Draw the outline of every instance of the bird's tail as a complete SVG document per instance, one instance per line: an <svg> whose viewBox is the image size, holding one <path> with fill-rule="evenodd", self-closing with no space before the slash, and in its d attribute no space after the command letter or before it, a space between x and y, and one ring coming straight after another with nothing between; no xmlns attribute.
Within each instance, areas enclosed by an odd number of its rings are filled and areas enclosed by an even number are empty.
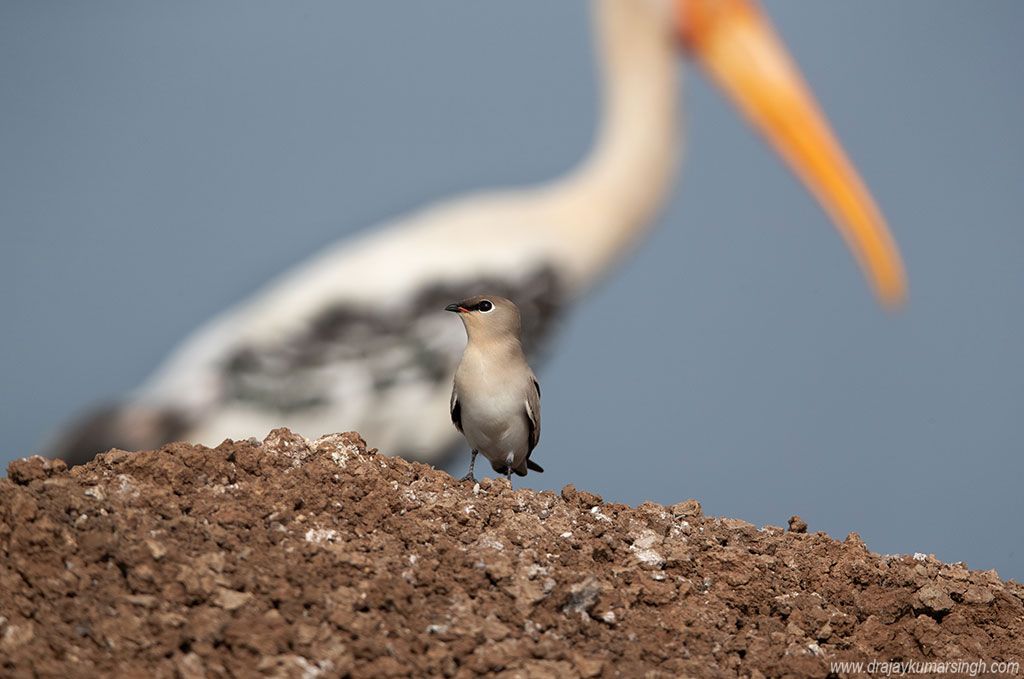
<svg viewBox="0 0 1024 679"><path fill-rule="evenodd" d="M44 453L50 457L62 459L70 465L85 464L97 454L115 448L131 451L155 449L169 442L180 439L188 429L187 417L173 408L122 403L115 403L98 407L88 411L58 432L50 445L44 447Z"/></svg>
<svg viewBox="0 0 1024 679"><path fill-rule="evenodd" d="M524 462L511 470L518 476L527 476L527 470L535 471L543 474L544 470L540 465L528 459ZM508 468L503 466L501 468L494 466L496 472L503 473L507 473Z"/></svg>

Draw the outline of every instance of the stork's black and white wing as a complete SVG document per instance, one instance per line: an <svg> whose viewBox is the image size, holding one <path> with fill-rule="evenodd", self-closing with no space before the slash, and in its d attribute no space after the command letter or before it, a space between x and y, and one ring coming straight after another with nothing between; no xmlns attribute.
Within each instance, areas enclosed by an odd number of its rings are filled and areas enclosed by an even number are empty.
<svg viewBox="0 0 1024 679"><path fill-rule="evenodd" d="M414 396L446 390L452 379L465 343L462 327L440 311L449 300L465 297L470 291L488 290L517 300L524 310L524 349L534 357L548 333L557 308L551 301L558 298L556 278L549 269L539 269L515 280L488 278L431 285L419 293L411 303L400 309L371 309L344 303L320 310L301 332L267 343L237 346L223 363L221 377L228 402L286 415L344 410L346 399L352 408L360 410L359 426L379 430L370 424L376 419L373 409L412 400ZM416 439L412 432L408 441L395 441L404 453L414 454ZM457 394L449 402L453 421L459 426ZM415 403L409 402L408 417L416 420ZM403 425L390 421L389 426L399 430ZM380 440L388 438L384 431Z"/></svg>
<svg viewBox="0 0 1024 679"><path fill-rule="evenodd" d="M441 274L402 284L406 291L361 295L358 283L337 275L337 291L317 293L313 288L336 284L290 277L248 305L226 314L195 334L131 400L82 420L65 436L55 454L71 461L82 461L107 448L148 449L178 438L214 445L227 438L246 438L283 425L309 436L340 430L358 430L375 446L392 453L437 463L457 445L457 435L435 408L438 401L444 403L465 343L463 328L442 311L446 303L487 290L515 300L523 312L523 347L535 359L551 331L566 296L555 267L542 260L533 260L530 266L513 268L505 274ZM152 422L174 421L174 430L148 431L144 445L126 435L131 429L120 424L135 412L153 413ZM458 427L458 402L450 401L453 419ZM388 288L388 282L375 281L370 287Z"/></svg>

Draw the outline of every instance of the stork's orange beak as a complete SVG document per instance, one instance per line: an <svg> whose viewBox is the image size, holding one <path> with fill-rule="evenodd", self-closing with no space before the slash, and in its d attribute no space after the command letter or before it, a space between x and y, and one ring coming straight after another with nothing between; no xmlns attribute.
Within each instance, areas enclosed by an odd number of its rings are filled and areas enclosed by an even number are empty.
<svg viewBox="0 0 1024 679"><path fill-rule="evenodd" d="M815 196L837 226L884 305L891 308L899 306L906 297L906 279L899 252L882 215L830 129L800 73L767 19L753 0L676 0L677 21L685 46L751 122L768 140Z"/></svg>

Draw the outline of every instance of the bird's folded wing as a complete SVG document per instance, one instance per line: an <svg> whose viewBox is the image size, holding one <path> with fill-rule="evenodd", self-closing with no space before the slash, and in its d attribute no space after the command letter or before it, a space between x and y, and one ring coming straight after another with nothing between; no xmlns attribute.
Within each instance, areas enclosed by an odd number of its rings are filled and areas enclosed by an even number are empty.
<svg viewBox="0 0 1024 679"><path fill-rule="evenodd" d="M532 452L539 442L540 432L540 389L539 384L536 379L533 379L533 389L529 389L524 403L528 426L529 434L529 443L528 454Z"/></svg>
<svg viewBox="0 0 1024 679"><path fill-rule="evenodd" d="M461 432L463 432L461 412L461 406L459 402L456 389L453 387L450 404L450 412L452 421L456 428Z"/></svg>

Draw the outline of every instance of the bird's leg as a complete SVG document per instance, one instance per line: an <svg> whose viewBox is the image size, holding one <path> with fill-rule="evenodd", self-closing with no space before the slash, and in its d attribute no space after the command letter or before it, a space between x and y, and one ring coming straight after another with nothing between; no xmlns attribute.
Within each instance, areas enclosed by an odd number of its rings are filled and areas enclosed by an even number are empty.
<svg viewBox="0 0 1024 679"><path fill-rule="evenodd" d="M512 470L511 466L507 466L509 467L506 467L506 475L509 485L510 489L512 489Z"/></svg>
<svg viewBox="0 0 1024 679"><path fill-rule="evenodd" d="M478 450L471 450L471 461L468 473L463 477L462 477L461 481L468 481L475 482L474 469L475 464L475 460L478 454Z"/></svg>

